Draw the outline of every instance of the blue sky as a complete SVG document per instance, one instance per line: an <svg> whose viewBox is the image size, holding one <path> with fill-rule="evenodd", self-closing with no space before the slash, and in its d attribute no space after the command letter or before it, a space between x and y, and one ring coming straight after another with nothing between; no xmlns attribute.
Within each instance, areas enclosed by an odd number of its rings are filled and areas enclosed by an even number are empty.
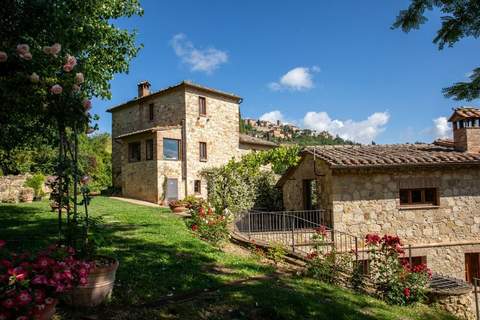
<svg viewBox="0 0 480 320"><path fill-rule="evenodd" d="M241 108L242 117L280 119L319 130L324 129L361 142L393 143L421 141L430 141L437 136L449 133L443 118L451 113L451 108L465 104L478 106L478 101L467 103L443 98L441 88L466 79L466 75L479 63L480 40L465 39L452 48L440 50L431 42L440 23L439 12L429 13L430 20L422 29L408 33L389 29L400 9L408 7L409 1L398 0L340 1L222 1L218 0L200 1L163 1L145 0L141 2L145 12L144 16L127 19L115 22L119 27L138 30L138 42L145 46L131 65L129 74L116 75L111 83L113 98L109 101L94 100L94 112L100 115L100 130L110 132L111 116L104 110L135 97L137 81L150 80L154 91L186 79L240 95L244 98Z"/></svg>

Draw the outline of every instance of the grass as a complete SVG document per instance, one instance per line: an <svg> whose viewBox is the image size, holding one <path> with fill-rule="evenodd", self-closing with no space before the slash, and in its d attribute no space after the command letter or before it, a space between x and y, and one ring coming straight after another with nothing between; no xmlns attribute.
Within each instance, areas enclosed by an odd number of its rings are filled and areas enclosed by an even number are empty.
<svg viewBox="0 0 480 320"><path fill-rule="evenodd" d="M108 226L105 231L111 240L108 246L102 249L101 253L117 257L120 262L112 302L95 310L76 310L61 308L57 319L80 319L80 315L94 313L101 319L298 319L418 319L445 320L454 318L444 313L424 306L412 307L394 307L367 296L361 295L307 278L294 276L267 277L274 273L274 268L270 265L259 262L255 256L222 251L196 238L185 226L184 222L167 210L140 206L102 197L95 197L90 207L91 214L103 217ZM43 245L56 238L56 213L49 212L48 202L0 206L0 239L22 239L20 245L27 248ZM259 277L259 279L234 286L223 286L229 282L249 277ZM187 295L188 299L175 303L162 303L163 298Z"/></svg>

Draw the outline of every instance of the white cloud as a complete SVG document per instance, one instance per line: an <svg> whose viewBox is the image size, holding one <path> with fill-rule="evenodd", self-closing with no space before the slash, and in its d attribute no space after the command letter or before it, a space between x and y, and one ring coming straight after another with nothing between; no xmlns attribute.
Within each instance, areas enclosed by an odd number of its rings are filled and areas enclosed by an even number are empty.
<svg viewBox="0 0 480 320"><path fill-rule="evenodd" d="M222 64L228 62L228 54L224 51L219 50L214 48L198 49L188 40L185 34L180 33L175 35L170 42L177 56L181 58L182 62L188 64L192 71L202 71L208 73L212 72Z"/></svg>
<svg viewBox="0 0 480 320"><path fill-rule="evenodd" d="M451 136L452 129L451 128L446 117L438 117L440 118L433 119L434 126L432 129L432 133L434 134L435 138L447 138Z"/></svg>
<svg viewBox="0 0 480 320"><path fill-rule="evenodd" d="M273 110L275 111L268 112L263 114L259 119L265 121L269 121L274 123L278 120L282 122L284 122L284 117L282 113L278 110Z"/></svg>
<svg viewBox="0 0 480 320"><path fill-rule="evenodd" d="M385 125L389 122L390 116L388 112L377 112L372 114L365 120L360 121L331 119L329 115L325 112L312 112L314 111L305 113L303 121L305 127L309 129L316 130L319 132L323 131L327 131L334 135L338 135L342 138L366 144L371 143L379 134L385 130Z"/></svg>
<svg viewBox="0 0 480 320"><path fill-rule="evenodd" d="M272 82L268 84L269 88L274 91L277 91L283 89L287 89L299 91L304 90L310 89L314 87L313 78L313 73L320 72L320 68L318 66L314 66L310 68L306 67L297 67L289 71L280 78L278 82Z"/></svg>

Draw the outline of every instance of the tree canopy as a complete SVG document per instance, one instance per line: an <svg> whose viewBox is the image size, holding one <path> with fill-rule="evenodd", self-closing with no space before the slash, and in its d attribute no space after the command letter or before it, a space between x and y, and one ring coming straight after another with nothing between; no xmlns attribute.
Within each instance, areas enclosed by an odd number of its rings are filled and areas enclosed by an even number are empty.
<svg viewBox="0 0 480 320"><path fill-rule="evenodd" d="M476 0L412 0L410 5L406 10L401 10L392 27L395 28L401 28L404 32L408 32L414 29L419 29L421 25L428 21L426 15L426 11L430 11L436 8L442 12L443 16L441 17L442 23L433 41L438 47L440 51L446 47L451 47L463 38L468 37L478 38L480 35L480 1ZM476 67L469 75L470 81L457 82L452 86L442 89L446 97L451 97L457 100L473 100L480 97L480 67Z"/></svg>

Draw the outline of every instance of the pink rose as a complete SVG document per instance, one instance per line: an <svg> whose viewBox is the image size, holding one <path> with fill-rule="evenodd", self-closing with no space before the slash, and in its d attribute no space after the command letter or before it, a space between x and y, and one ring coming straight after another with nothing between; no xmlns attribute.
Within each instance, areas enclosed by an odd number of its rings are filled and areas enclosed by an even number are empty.
<svg viewBox="0 0 480 320"><path fill-rule="evenodd" d="M16 50L17 54L21 56L24 55L29 52L30 49L28 44L18 44Z"/></svg>
<svg viewBox="0 0 480 320"><path fill-rule="evenodd" d="M53 44L50 48L50 53L56 57L61 50L61 45L62 44L57 43Z"/></svg>
<svg viewBox="0 0 480 320"><path fill-rule="evenodd" d="M75 84L72 86L72 92L73 92L75 93L80 91L81 89L79 85Z"/></svg>
<svg viewBox="0 0 480 320"><path fill-rule="evenodd" d="M73 70L74 67L73 66L69 64L65 64L63 67L63 69L65 72L69 72Z"/></svg>
<svg viewBox="0 0 480 320"><path fill-rule="evenodd" d="M6 241L5 240L1 240L0 238L0 248L4 247L6 245Z"/></svg>
<svg viewBox="0 0 480 320"><path fill-rule="evenodd" d="M2 51L0 51L0 62L6 62L8 58L8 56L6 52Z"/></svg>
<svg viewBox="0 0 480 320"><path fill-rule="evenodd" d="M57 95L62 93L63 89L60 85L56 84L57 85L52 86L50 90L51 93Z"/></svg>
<svg viewBox="0 0 480 320"><path fill-rule="evenodd" d="M73 67L77 65L77 61L75 57L70 55L67 55L66 58L66 65L71 65Z"/></svg>
<svg viewBox="0 0 480 320"><path fill-rule="evenodd" d="M81 73L76 73L75 80L76 84L82 84L84 81L84 75Z"/></svg>
<svg viewBox="0 0 480 320"><path fill-rule="evenodd" d="M87 111L91 109L92 105L90 100L86 99L84 99L83 102L83 106L85 111Z"/></svg>
<svg viewBox="0 0 480 320"><path fill-rule="evenodd" d="M30 52L26 52L26 53L20 55L20 59L21 58L28 61L32 59L32 54Z"/></svg>
<svg viewBox="0 0 480 320"><path fill-rule="evenodd" d="M79 280L80 285L86 285L88 283L88 279L85 277L81 277Z"/></svg>
<svg viewBox="0 0 480 320"><path fill-rule="evenodd" d="M48 46L44 46L42 49L45 54L51 54L52 52L52 48Z"/></svg>
<svg viewBox="0 0 480 320"><path fill-rule="evenodd" d="M34 83L38 83L40 78L39 78L38 74L36 74L35 72L31 74L29 78L30 78L30 81Z"/></svg>

